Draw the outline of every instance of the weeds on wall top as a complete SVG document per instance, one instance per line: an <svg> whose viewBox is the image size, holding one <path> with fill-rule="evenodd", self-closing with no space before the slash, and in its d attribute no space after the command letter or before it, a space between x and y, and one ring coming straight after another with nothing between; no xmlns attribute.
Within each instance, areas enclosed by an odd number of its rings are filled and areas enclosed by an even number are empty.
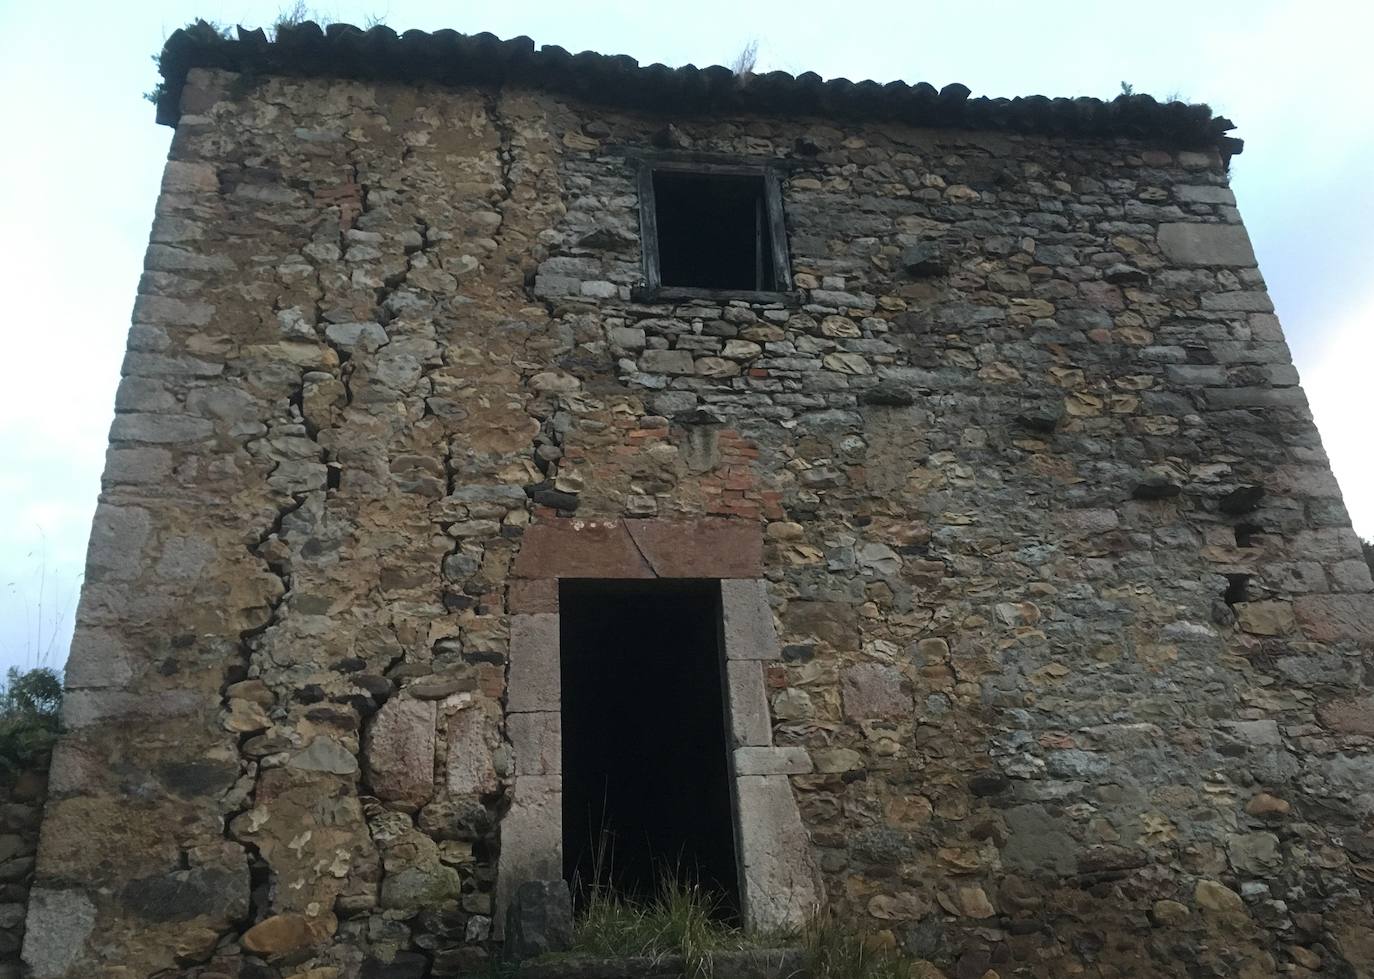
<svg viewBox="0 0 1374 979"><path fill-rule="evenodd" d="M297 0L292 6L283 9L266 30L269 40L276 40L282 30L292 28L311 21L322 25L334 22L337 18L329 12L310 7L301 0ZM200 38L210 40L232 40L234 36L234 27L198 18L181 28L186 32ZM147 101L157 106L165 90L165 82L160 81L152 88L141 96ZM373 14L364 18L364 30L383 24L384 16ZM161 72L161 51L150 58Z"/></svg>

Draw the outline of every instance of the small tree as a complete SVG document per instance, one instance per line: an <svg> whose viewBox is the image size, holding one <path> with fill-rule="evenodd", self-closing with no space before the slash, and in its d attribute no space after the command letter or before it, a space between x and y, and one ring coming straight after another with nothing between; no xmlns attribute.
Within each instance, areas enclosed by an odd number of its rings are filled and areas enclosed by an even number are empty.
<svg viewBox="0 0 1374 979"><path fill-rule="evenodd" d="M1367 540L1361 539L1361 544L1364 558L1370 569L1372 575L1374 575L1374 542Z"/></svg>
<svg viewBox="0 0 1374 979"><path fill-rule="evenodd" d="M12 665L8 670L0 694L0 776L12 775L26 768L51 747L57 733L62 695L62 680L57 671L48 667L38 667L23 671Z"/></svg>

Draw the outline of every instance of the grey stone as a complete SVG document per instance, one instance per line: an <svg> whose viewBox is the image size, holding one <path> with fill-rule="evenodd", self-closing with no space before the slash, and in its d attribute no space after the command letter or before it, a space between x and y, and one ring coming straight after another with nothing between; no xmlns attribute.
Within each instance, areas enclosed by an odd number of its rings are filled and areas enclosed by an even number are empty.
<svg viewBox="0 0 1374 979"><path fill-rule="evenodd" d="M811 757L803 747L772 747L746 746L736 748L733 753L735 776L799 775L811 773L814 769Z"/></svg>
<svg viewBox="0 0 1374 979"><path fill-rule="evenodd" d="M727 660L725 666L730 735L735 746L762 746L771 744L771 724L766 696L762 663L750 660Z"/></svg>
<svg viewBox="0 0 1374 979"><path fill-rule="evenodd" d="M639 358L639 367L643 372L673 375L690 375L695 373L695 365L691 352L684 350L669 350L653 349L644 351Z"/></svg>
<svg viewBox="0 0 1374 979"><path fill-rule="evenodd" d="M559 711L561 703L559 616L553 613L513 614L510 620L510 643L508 691L508 709L513 712Z"/></svg>
<svg viewBox="0 0 1374 979"><path fill-rule="evenodd" d="M171 326L203 327L208 325L214 313L214 307L206 303L191 302L160 296L140 295L135 302L133 317L134 323L147 323Z"/></svg>
<svg viewBox="0 0 1374 979"><path fill-rule="evenodd" d="M142 554L150 535L152 520L147 509L100 503L97 508L93 522L87 559L90 570L100 576L116 579L135 578L144 572Z"/></svg>
<svg viewBox="0 0 1374 979"><path fill-rule="evenodd" d="M876 308L876 300L874 296L867 294L857 294L845 291L831 290L810 290L811 301L822 306L847 308L872 309Z"/></svg>
<svg viewBox="0 0 1374 979"><path fill-rule="evenodd" d="M1232 866L1237 872L1259 876L1265 876L1279 867L1282 861L1278 837L1270 832L1255 832L1254 833L1232 834L1227 839L1227 851Z"/></svg>
<svg viewBox="0 0 1374 979"><path fill-rule="evenodd" d="M896 575L900 572L902 565L901 557L891 548L886 545L875 542L863 542L855 546L855 557L861 571L867 575L886 578Z"/></svg>
<svg viewBox="0 0 1374 979"><path fill-rule="evenodd" d="M79 630L74 636L63 676L64 685L67 690L111 688L124 688L134 675L129 652L121 633L113 630L90 627Z"/></svg>
<svg viewBox="0 0 1374 979"><path fill-rule="evenodd" d="M1033 874L1047 872L1061 876L1071 875L1076 871L1080 847L1067 831L1062 817L1052 816L1041 804L1009 807L1004 812L1008 832L1007 841L1000 851L1001 861L1018 872Z"/></svg>
<svg viewBox="0 0 1374 979"><path fill-rule="evenodd" d="M500 851L497 876L494 922L499 940L503 935L507 908L517 888L526 881L560 879L563 871L562 830L562 797L560 776L516 776L510 793L511 807L500 823Z"/></svg>
<svg viewBox="0 0 1374 979"><path fill-rule="evenodd" d="M62 890L36 886L30 893L22 956L34 979L65 979L82 959L82 953L95 925L97 908L85 894L76 890Z"/></svg>
<svg viewBox="0 0 1374 979"><path fill-rule="evenodd" d="M1257 264L1248 235L1242 225L1189 223L1167 223L1159 225L1158 238L1161 249L1170 261L1189 266L1219 266L1252 267Z"/></svg>
<svg viewBox="0 0 1374 979"><path fill-rule="evenodd" d="M1262 291L1236 291L1238 292L1207 293L1202 296L1202 309L1209 311L1232 312L1272 312L1274 307L1267 293Z"/></svg>
<svg viewBox="0 0 1374 979"><path fill-rule="evenodd" d="M172 455L168 450L146 447L134 447L130 448L112 447L107 451L104 479L107 484L126 484L135 485L159 482L167 477L173 469Z"/></svg>
<svg viewBox="0 0 1374 979"><path fill-rule="evenodd" d="M1228 187L1209 185L1198 185L1180 184L1173 187L1175 197L1182 202L1224 205L1235 205L1236 201L1234 194Z"/></svg>
<svg viewBox="0 0 1374 979"><path fill-rule="evenodd" d="M62 721L65 727L73 729L116 720L141 719L146 722L151 719L183 716L204 710L203 699L194 690L176 690L140 693L121 690L103 689L99 690L70 690L62 700Z"/></svg>
<svg viewBox="0 0 1374 979"><path fill-rule="evenodd" d="M447 737L446 781L449 792L460 795L473 795L493 792L499 787L493 754L496 737L493 723L481 706L471 706L457 711L447 719ZM512 722L515 717L524 715L511 715Z"/></svg>
<svg viewBox="0 0 1374 979"><path fill-rule="evenodd" d="M723 622L725 653L727 660L776 660L780 658L780 649L773 614L767 599L767 582L761 579L723 579L721 583Z"/></svg>
<svg viewBox="0 0 1374 979"><path fill-rule="evenodd" d="M567 883L563 879L525 881L516 888L506 912L505 950L507 957L519 960L564 951L572 946L574 934L571 898Z"/></svg>
<svg viewBox="0 0 1374 979"><path fill-rule="evenodd" d="M507 717L507 732L514 753L516 773L520 775L556 775L561 773L561 712L551 711L512 713Z"/></svg>
<svg viewBox="0 0 1374 979"><path fill-rule="evenodd" d="M737 800L736 829L744 886L742 900L745 925L753 930L773 931L799 927L816 915L820 905L819 877L808 835L804 827L787 777L779 775L745 776L736 779Z"/></svg>
<svg viewBox="0 0 1374 979"><path fill-rule="evenodd" d="M214 433L213 423L203 418L180 414L129 413L117 415L111 427L110 438L112 442L140 442L156 444L168 444L200 442L210 438Z"/></svg>
<svg viewBox="0 0 1374 979"><path fill-rule="evenodd" d="M338 775L354 775L358 770L357 760L350 752L335 740L325 737L315 737L305 749L293 755L287 762L288 767L301 770L325 772Z"/></svg>

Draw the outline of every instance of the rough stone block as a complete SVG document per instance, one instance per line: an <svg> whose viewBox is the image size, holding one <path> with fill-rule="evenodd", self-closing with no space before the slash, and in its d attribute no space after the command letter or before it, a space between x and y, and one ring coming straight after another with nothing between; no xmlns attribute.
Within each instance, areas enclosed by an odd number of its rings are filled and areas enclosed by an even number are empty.
<svg viewBox="0 0 1374 979"><path fill-rule="evenodd" d="M766 696L762 662L748 660L732 660L726 662L726 684L729 715L729 728L734 746L765 746L771 744L771 724Z"/></svg>
<svg viewBox="0 0 1374 979"><path fill-rule="evenodd" d="M1318 641L1354 641L1364 643L1374 643L1374 602L1368 594L1304 595L1295 600L1293 608L1298 623L1309 638Z"/></svg>
<svg viewBox="0 0 1374 979"><path fill-rule="evenodd" d="M434 702L397 697L387 702L373 719L368 729L364 750L367 772L371 789L380 799L417 809L431 798L434 788L434 776L436 708Z"/></svg>
<svg viewBox="0 0 1374 979"><path fill-rule="evenodd" d="M560 653L560 627L558 615L549 613L511 615L508 691L507 709L512 712L557 711L561 709Z"/></svg>
<svg viewBox="0 0 1374 979"><path fill-rule="evenodd" d="M167 444L201 442L214 435L214 426L211 421L194 416L179 414L130 413L117 415L111 427L110 438L112 442L139 442L155 444Z"/></svg>
<svg viewBox="0 0 1374 979"><path fill-rule="evenodd" d="M81 689L68 691L63 700L61 712L63 724L68 730L113 721L164 719L189 715L207 709L209 702L195 690L174 690L151 693L141 693L112 689Z"/></svg>
<svg viewBox="0 0 1374 979"><path fill-rule="evenodd" d="M553 710L524 713L510 713L507 718L507 735L513 749L516 775L557 775L561 773L561 713Z"/></svg>
<svg viewBox="0 0 1374 979"><path fill-rule="evenodd" d="M1299 388L1224 388L1208 389L1205 394L1209 408L1222 409L1261 407L1286 407L1302 409L1307 408L1307 402L1304 392Z"/></svg>
<svg viewBox="0 0 1374 979"><path fill-rule="evenodd" d="M59 979L70 974L82 957L82 950L95 925L97 908L82 891L34 887L30 894L22 957L30 969L33 979Z"/></svg>
<svg viewBox="0 0 1374 979"><path fill-rule="evenodd" d="M113 630L88 626L78 630L71 640L71 650L67 656L67 665L61 681L70 692L78 689L123 688L133 676L133 669L123 635Z"/></svg>
<svg viewBox="0 0 1374 979"><path fill-rule="evenodd" d="M812 917L819 906L821 893L810 843L786 775L737 777L736 782L738 806L736 815L737 835L743 868L744 893L741 898L747 927L764 931L799 927Z"/></svg>
<svg viewBox="0 0 1374 979"><path fill-rule="evenodd" d="M1186 203L1196 203L1233 206L1237 203L1234 194L1228 187L1212 185L1200 185L1176 184L1173 189L1175 197L1180 201Z"/></svg>
<svg viewBox="0 0 1374 979"><path fill-rule="evenodd" d="M839 651L856 651L859 647L859 629L856 608L848 603L804 600L790 600L787 605L782 617L784 632L790 641L818 640Z"/></svg>
<svg viewBox="0 0 1374 979"><path fill-rule="evenodd" d="M811 773L814 769L811 757L803 747L746 746L736 748L733 753L734 773L737 777L744 776L801 775Z"/></svg>
<svg viewBox="0 0 1374 979"><path fill-rule="evenodd" d="M781 655L773 614L767 598L767 582L762 579L732 579L721 581L724 644L726 660L778 660Z"/></svg>
<svg viewBox="0 0 1374 979"><path fill-rule="evenodd" d="M642 352L639 361L640 369L646 373L676 375L692 375L695 371L695 365L691 352L684 350L671 350L653 349Z"/></svg>
<svg viewBox="0 0 1374 979"><path fill-rule="evenodd" d="M1332 701L1318 708L1318 717L1325 726L1339 733L1374 737L1374 693L1364 696L1344 698Z"/></svg>
<svg viewBox="0 0 1374 979"><path fill-rule="evenodd" d="M1177 264L1193 266L1220 266L1253 267L1257 263L1248 235L1242 225L1188 223L1168 223L1160 225L1158 235L1159 244L1167 259Z"/></svg>
<svg viewBox="0 0 1374 979"><path fill-rule="evenodd" d="M561 879L525 881L516 888L506 912L506 945L504 950L508 958L519 960L567 950L573 943L573 919L571 898L567 883Z"/></svg>
<svg viewBox="0 0 1374 979"><path fill-rule="evenodd" d="M864 720L909 717L914 709L911 694L904 691L905 678L896 667L875 663L865 663L846 668L842 673L841 684L845 716L853 720Z"/></svg>
<svg viewBox="0 0 1374 979"><path fill-rule="evenodd" d="M1272 312L1274 308L1271 300L1265 291L1237 291L1233 292L1205 293L1202 297L1202 308L1207 311L1220 312Z"/></svg>
<svg viewBox="0 0 1374 979"><path fill-rule="evenodd" d="M473 795L493 792L499 787L493 756L496 740L495 721L479 703L457 711L448 718L446 728L447 745L446 766L446 784L449 792L460 795Z"/></svg>
<svg viewBox="0 0 1374 979"><path fill-rule="evenodd" d="M133 321L137 324L149 323L170 326L203 327L208 325L214 312L214 307L208 304L181 300L163 296L139 295L135 302L133 313Z"/></svg>
<svg viewBox="0 0 1374 979"><path fill-rule="evenodd" d="M106 487L121 485L137 485L161 482L172 472L173 464L172 454L168 450L144 447L117 448L112 446L107 453L103 482Z"/></svg>
<svg viewBox="0 0 1374 979"><path fill-rule="evenodd" d="M218 192L220 186L216 169L213 163L170 160L164 165L162 188L163 193L193 193Z"/></svg>

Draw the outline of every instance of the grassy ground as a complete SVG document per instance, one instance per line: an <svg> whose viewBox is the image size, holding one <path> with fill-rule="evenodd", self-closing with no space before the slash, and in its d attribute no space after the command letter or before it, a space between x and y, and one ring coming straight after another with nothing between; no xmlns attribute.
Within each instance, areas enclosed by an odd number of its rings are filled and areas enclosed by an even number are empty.
<svg viewBox="0 0 1374 979"><path fill-rule="evenodd" d="M712 979L712 953L773 948L804 948L811 979L923 979L940 974L926 964L877 943L833 919L821 916L799 932L753 934L719 920L717 899L702 888L670 879L652 902L626 900L599 889L589 894L575 925L573 954L611 958L683 956L687 979Z"/></svg>

